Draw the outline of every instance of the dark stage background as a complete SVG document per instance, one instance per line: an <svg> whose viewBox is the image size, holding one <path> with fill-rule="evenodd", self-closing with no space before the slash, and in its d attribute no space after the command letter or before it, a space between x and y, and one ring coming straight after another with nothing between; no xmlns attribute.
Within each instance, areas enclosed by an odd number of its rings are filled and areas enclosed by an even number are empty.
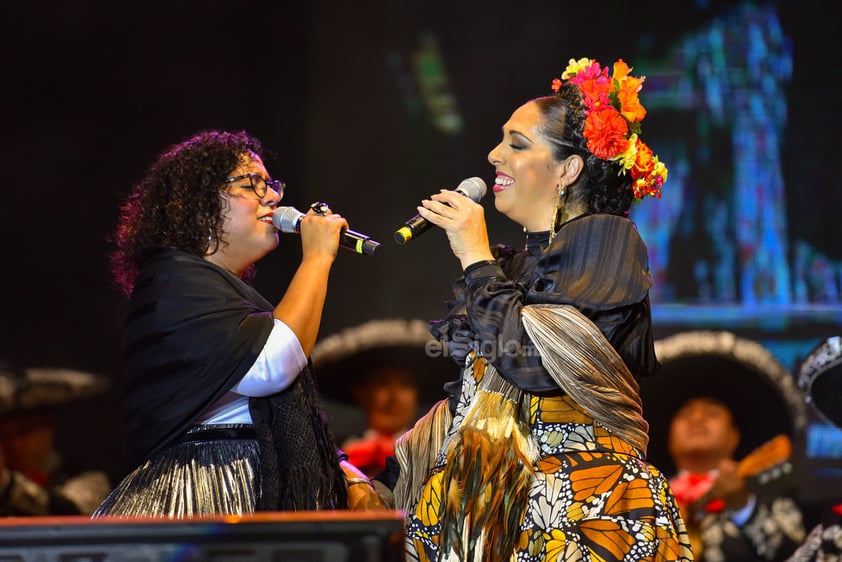
<svg viewBox="0 0 842 562"><path fill-rule="evenodd" d="M475 175L494 181L485 155L499 141L501 125L521 102L545 93L571 57L592 57L608 65L621 56L647 79L641 99L650 112L644 125L644 138L671 168L663 200L646 200L633 214L652 252L654 314L659 337L694 328L731 329L768 344L787 367L822 337L840 332L842 261L839 182L840 74L838 26L821 0L790 2L603 2L597 7L565 2L403 2L380 0L345 2L323 0L307 3L265 2L50 2L6 7L2 38L4 195L0 204L4 307L0 354L22 365L67 367L105 374L115 382L110 394L75 406L64 415L58 440L69 457L122 476L119 398L120 336L125 303L112 286L106 258L121 199L163 147L205 128L248 129L276 154L266 162L271 174L288 182L284 203L302 209L315 200L325 200L355 228L384 243L375 257L341 252L334 268L321 335L379 317L436 318L460 269L440 231L433 231L404 247L393 242L392 234L424 196ZM299 240L284 234L279 249L260 263L255 285L272 301L278 300L300 257ZM494 210L490 195L485 200L492 240L520 244L521 233Z"/></svg>

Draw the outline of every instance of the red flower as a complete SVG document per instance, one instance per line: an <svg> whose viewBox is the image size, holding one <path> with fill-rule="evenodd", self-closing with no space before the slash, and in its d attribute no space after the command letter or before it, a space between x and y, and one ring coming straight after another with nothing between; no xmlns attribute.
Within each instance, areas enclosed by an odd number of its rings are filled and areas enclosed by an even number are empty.
<svg viewBox="0 0 842 562"><path fill-rule="evenodd" d="M626 136L628 132L628 125L624 118L611 106L589 112L585 122L583 134L588 140L588 148L593 154L602 159L609 160L624 152L628 148L629 142Z"/></svg>
<svg viewBox="0 0 842 562"><path fill-rule="evenodd" d="M660 188L663 184L663 178L660 176L647 176L645 177L634 180L632 187L634 197L639 200L648 195L654 198L661 198L662 193Z"/></svg>

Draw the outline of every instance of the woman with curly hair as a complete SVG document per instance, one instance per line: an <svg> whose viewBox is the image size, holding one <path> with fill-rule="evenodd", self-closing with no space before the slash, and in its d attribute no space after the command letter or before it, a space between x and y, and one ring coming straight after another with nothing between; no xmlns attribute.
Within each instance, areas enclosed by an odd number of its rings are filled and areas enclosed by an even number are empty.
<svg viewBox="0 0 842 562"><path fill-rule="evenodd" d="M692 560L688 537L665 477L645 460L648 437L636 380L657 370L648 293L651 284L646 247L629 217L631 204L648 195L658 198L668 170L638 137L645 110L636 96L644 79L632 77L622 60L614 64L612 76L594 60L572 60L560 79L553 80L554 95L534 99L517 108L502 128L503 139L487 156L496 173L493 190L496 209L524 228L525 247L490 246L482 206L451 190L433 195L417 208L422 217L446 230L451 249L463 269L445 318L432 323L432 330L463 366L460 379L445 386L450 395L397 441L396 452L400 471L395 488L396 506L407 510L408 558L422 560ZM446 429L440 439L435 428Z"/></svg>
<svg viewBox="0 0 842 562"><path fill-rule="evenodd" d="M300 224L302 259L280 302L272 306L248 281L257 261L279 246L278 234L270 219L283 195L284 183L271 177L263 163L261 142L245 132L205 131L163 151L123 204L112 261L114 278L129 300L123 341L126 454L130 472L93 514L119 516L151 515L178 518L203 514L241 514L255 511L333 509L348 507L344 469L353 477L363 476L342 460L324 420L308 365L319 327L329 275L346 221L339 214L307 212Z"/></svg>

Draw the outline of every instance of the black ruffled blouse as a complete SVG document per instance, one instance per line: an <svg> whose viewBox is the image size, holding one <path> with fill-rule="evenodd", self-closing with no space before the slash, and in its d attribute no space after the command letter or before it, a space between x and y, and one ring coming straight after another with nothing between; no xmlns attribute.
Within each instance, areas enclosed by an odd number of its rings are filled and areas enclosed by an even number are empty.
<svg viewBox="0 0 842 562"><path fill-rule="evenodd" d="M654 373L659 368L654 349L648 292L651 285L647 248L630 219L604 214L587 214L565 223L550 244L548 232L528 234L523 251L502 245L494 247L495 263L484 263L468 267L463 277L454 284L455 299L447 303L447 316L430 324L432 334L446 343L455 332L468 328L475 338L474 346L494 364L501 376L516 387L535 394L553 394L561 391L541 364L540 356L534 353L517 353L531 344L521 322L521 306L536 304L572 305L593 321L624 360L629 369L636 378ZM457 381L444 385L454 405L461 385Z"/></svg>

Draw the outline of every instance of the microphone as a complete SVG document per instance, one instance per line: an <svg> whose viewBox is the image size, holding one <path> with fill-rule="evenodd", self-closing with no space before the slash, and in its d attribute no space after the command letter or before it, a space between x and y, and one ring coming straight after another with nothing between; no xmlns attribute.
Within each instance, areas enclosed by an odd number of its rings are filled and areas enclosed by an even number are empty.
<svg viewBox="0 0 842 562"><path fill-rule="evenodd" d="M433 224L429 222L419 214L417 214L405 222L403 226L394 233L394 238L397 243L402 245L419 236L430 228ZM463 195L478 203L486 193L487 189L485 182L480 177L472 177L462 181L454 191Z"/></svg>
<svg viewBox="0 0 842 562"><path fill-rule="evenodd" d="M375 241L368 236L348 229L343 229L340 236L340 246L344 248L359 254L374 255L380 246L380 243ZM301 220L304 218L305 214L293 207L277 207L272 216L272 224L280 231L286 233L299 233Z"/></svg>

